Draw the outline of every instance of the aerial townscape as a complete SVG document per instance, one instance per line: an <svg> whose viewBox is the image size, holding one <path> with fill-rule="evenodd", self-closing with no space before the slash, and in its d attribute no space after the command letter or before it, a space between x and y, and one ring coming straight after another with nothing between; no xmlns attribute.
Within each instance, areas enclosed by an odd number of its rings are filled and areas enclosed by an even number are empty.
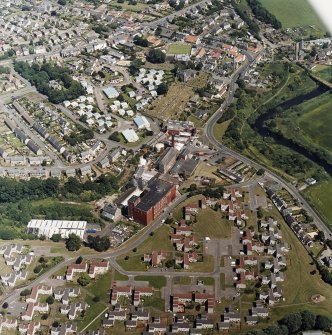
<svg viewBox="0 0 332 335"><path fill-rule="evenodd" d="M170 335L174 334L313 335L332 334L332 31L307 0L0 0L0 335Z"/></svg>

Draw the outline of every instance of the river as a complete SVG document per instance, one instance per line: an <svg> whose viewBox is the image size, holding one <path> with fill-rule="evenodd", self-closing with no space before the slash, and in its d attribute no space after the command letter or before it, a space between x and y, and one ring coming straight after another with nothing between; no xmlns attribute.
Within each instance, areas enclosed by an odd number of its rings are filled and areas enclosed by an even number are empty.
<svg viewBox="0 0 332 335"><path fill-rule="evenodd" d="M317 97L329 90L320 84L316 89L306 94L301 95L283 102L273 108L262 114L257 118L254 124L254 127L262 137L269 137L273 138L276 143L289 148L302 155L324 168L328 174L332 176L332 165L325 160L320 157L313 151L309 151L304 147L270 131L264 124L264 122L272 118L276 114L278 109L285 111L292 107L296 106L304 102Z"/></svg>

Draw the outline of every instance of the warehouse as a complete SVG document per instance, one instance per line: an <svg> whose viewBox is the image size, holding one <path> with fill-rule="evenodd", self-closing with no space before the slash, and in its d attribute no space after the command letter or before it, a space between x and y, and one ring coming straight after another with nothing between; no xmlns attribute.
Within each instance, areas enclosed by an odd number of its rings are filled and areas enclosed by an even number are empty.
<svg viewBox="0 0 332 335"><path fill-rule="evenodd" d="M86 229L87 223L86 221L77 221L55 220L41 220L33 219L28 223L27 230L27 234L34 234L40 236L45 236L50 239L54 234L61 234L61 238L65 238L69 236L69 234L74 234L78 236L82 239Z"/></svg>

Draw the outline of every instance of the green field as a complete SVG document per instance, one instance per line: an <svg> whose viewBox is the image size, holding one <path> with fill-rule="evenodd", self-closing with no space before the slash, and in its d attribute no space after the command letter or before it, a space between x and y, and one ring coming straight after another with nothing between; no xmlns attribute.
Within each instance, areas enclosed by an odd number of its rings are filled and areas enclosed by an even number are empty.
<svg viewBox="0 0 332 335"><path fill-rule="evenodd" d="M135 279L137 281L148 281L153 288L159 289L166 286L166 278L162 276L136 276Z"/></svg>
<svg viewBox="0 0 332 335"><path fill-rule="evenodd" d="M291 28L296 27L313 25L320 29L320 30L325 31L326 29L317 15L310 5L306 0L260 0L263 6L280 20L283 28Z"/></svg>
<svg viewBox="0 0 332 335"><path fill-rule="evenodd" d="M300 117L298 122L303 133L308 139L310 143L314 143L318 146L323 148L327 150L332 154L332 133L331 129L332 121L332 95L326 92L325 94L304 104L303 103L304 112Z"/></svg>
<svg viewBox="0 0 332 335"><path fill-rule="evenodd" d="M332 229L332 205L331 207L332 201L332 182L330 179L329 181L325 181L312 186L307 189L304 193L311 203L325 220L330 226Z"/></svg>
<svg viewBox="0 0 332 335"><path fill-rule="evenodd" d="M216 123L213 128L213 131L214 135L218 141L218 142L222 142L222 139L228 127L231 122L231 119L221 123Z"/></svg>
<svg viewBox="0 0 332 335"><path fill-rule="evenodd" d="M328 92L309 100L297 106L288 110L284 113L276 118L275 119L276 122L275 127L284 137L293 141L310 151L314 150L321 151L326 158L326 161L332 163L332 134L331 130L332 118L332 95Z"/></svg>
<svg viewBox="0 0 332 335"><path fill-rule="evenodd" d="M171 44L168 49L168 54L187 54L189 55L191 51L191 46L187 44Z"/></svg>
<svg viewBox="0 0 332 335"><path fill-rule="evenodd" d="M321 65L319 64L318 66L317 64L313 70L314 74L319 77L329 82L332 82L332 66L325 65Z"/></svg>
<svg viewBox="0 0 332 335"><path fill-rule="evenodd" d="M232 222L223 218L222 220L220 211L216 211L210 208L201 209L196 216L197 223L194 224L194 232L202 238L208 237L218 239L223 239L231 237L231 232Z"/></svg>

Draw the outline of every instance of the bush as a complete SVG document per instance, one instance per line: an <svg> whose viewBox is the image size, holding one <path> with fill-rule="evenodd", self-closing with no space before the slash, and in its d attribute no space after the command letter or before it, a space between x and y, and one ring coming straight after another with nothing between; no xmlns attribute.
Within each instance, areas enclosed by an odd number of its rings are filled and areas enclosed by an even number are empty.
<svg viewBox="0 0 332 335"><path fill-rule="evenodd" d="M7 302L4 302L2 306L2 308L7 309L9 305Z"/></svg>
<svg viewBox="0 0 332 335"><path fill-rule="evenodd" d="M53 296L48 296L46 300L46 302L50 305L52 305L54 303L54 299Z"/></svg>
<svg viewBox="0 0 332 335"><path fill-rule="evenodd" d="M77 281L81 286L87 286L91 281L91 280L90 276L86 273L82 273L79 277Z"/></svg>
<svg viewBox="0 0 332 335"><path fill-rule="evenodd" d="M36 274L40 273L42 269L42 266L41 265L37 265L34 269L33 272Z"/></svg>
<svg viewBox="0 0 332 335"><path fill-rule="evenodd" d="M20 296L24 296L23 297L30 295L31 290L30 289L26 289L20 292Z"/></svg>
<svg viewBox="0 0 332 335"><path fill-rule="evenodd" d="M66 242L66 248L70 251L76 251L80 249L82 242L78 235L72 234L70 234L67 239Z"/></svg>

